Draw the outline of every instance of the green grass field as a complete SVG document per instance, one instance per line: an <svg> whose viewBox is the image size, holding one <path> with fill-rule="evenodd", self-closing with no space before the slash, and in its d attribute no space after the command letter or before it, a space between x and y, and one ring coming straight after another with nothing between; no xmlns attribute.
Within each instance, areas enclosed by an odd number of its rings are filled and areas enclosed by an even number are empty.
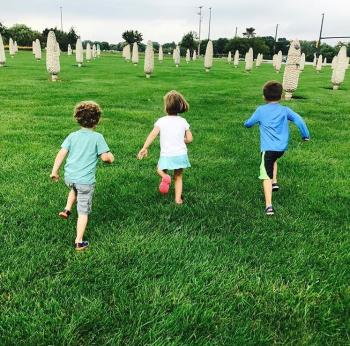
<svg viewBox="0 0 350 346"><path fill-rule="evenodd" d="M299 88L289 105L305 118L313 140L303 144L296 128L292 125L290 149L280 162L279 181L282 188L273 201L277 212L275 218L268 218L263 214L264 202L258 174L260 161L258 127L247 131L241 123L262 103L261 88L266 80L283 78L268 63L250 74L218 60L210 73L205 73L201 61L175 68L170 58L161 65L157 61L154 75L148 81L144 76L142 63L136 67L114 55L108 55L77 69L74 57L61 56L61 82L49 83L44 61L36 62L31 53L20 52L14 59L8 59L8 67L0 69L1 188L0 193L0 345L264 345L277 344L338 345L350 343L350 315L349 158L350 74L339 92L331 90L329 66L319 75L310 66L302 73ZM78 128L71 117L76 102L91 98L101 104L105 114L99 127L117 158L112 167L99 163L93 211L86 235L91 244L90 251L76 253L72 246L75 235L76 212L67 223L56 216L65 205L67 190L63 182L52 183L49 178L54 158L65 136ZM159 153L158 142L151 147L149 159L136 161L136 155L156 119L162 115L162 96L171 89L177 89L187 97L191 108L186 117L192 127L194 142L189 149L192 168L185 172L184 185L185 205L178 207L173 203L173 192L167 197L160 196L157 191L159 180L155 172Z"/></svg>

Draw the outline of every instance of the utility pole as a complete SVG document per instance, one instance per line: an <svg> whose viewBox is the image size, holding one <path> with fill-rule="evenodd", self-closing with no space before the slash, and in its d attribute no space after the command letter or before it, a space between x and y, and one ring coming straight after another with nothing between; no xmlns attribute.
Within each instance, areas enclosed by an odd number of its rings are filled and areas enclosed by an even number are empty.
<svg viewBox="0 0 350 346"><path fill-rule="evenodd" d="M62 9L63 9L61 5L60 7L60 11L61 25L61 30L63 33L63 22Z"/></svg>
<svg viewBox="0 0 350 346"><path fill-rule="evenodd" d="M211 26L211 19L212 13L212 9L210 6L209 10L210 14L209 15L209 22L208 37L208 41L210 40Z"/></svg>
<svg viewBox="0 0 350 346"><path fill-rule="evenodd" d="M199 38L198 51L198 55L200 58L200 53L201 37L201 32L202 16L202 10L203 6L199 6L199 14L198 12L199 18L199 35L198 40Z"/></svg>
<svg viewBox="0 0 350 346"><path fill-rule="evenodd" d="M237 38L238 31L238 27L236 25L235 34L235 38Z"/></svg>
<svg viewBox="0 0 350 346"><path fill-rule="evenodd" d="M320 30L319 39L317 45L317 52L319 53L320 51L320 47L322 38L323 28L325 13L322 13L321 27Z"/></svg>
<svg viewBox="0 0 350 346"><path fill-rule="evenodd" d="M273 50L273 54L277 53L276 52L276 46L278 31L279 24L276 25L275 34L274 41Z"/></svg>

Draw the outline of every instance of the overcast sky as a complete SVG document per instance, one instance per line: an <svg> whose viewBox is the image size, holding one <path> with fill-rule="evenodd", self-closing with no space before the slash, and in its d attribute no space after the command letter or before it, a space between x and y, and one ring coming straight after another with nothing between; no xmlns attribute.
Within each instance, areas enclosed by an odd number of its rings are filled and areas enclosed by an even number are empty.
<svg viewBox="0 0 350 346"><path fill-rule="evenodd" d="M253 26L258 35L274 35L275 25L280 24L279 37L306 39L314 40L318 38L321 16L322 11L326 13L324 28L324 36L350 36L350 0L242 0L122 0L0 0L2 4L0 14L0 21L7 26L17 23L24 23L41 32L46 27L60 27L60 6L63 6L63 27L67 31L72 25L83 38L114 43L122 41L121 34L125 29L136 29L142 32L145 40L150 39L161 43L175 41L180 41L184 33L193 30L198 31L198 6L203 4L202 38L206 38L208 34L209 7L212 6L212 38L225 37L233 37L237 25L239 35L248 27ZM336 40L329 42L336 44Z"/></svg>

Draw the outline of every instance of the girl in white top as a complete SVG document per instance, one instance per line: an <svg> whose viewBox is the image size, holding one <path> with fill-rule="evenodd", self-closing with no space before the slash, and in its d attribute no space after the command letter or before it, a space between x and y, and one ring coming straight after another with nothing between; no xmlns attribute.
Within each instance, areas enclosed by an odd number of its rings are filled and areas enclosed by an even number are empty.
<svg viewBox="0 0 350 346"><path fill-rule="evenodd" d="M189 110L189 105L183 96L178 92L173 90L167 93L164 97L164 107L167 115L157 120L152 131L147 138L143 147L138 154L138 159L142 159L148 155L148 148L160 133L160 143L161 151L158 163L157 171L161 178L161 182L159 186L159 191L163 194L168 194L171 183L171 177L167 174L167 170L174 170L175 201L178 205L183 203L182 195L183 183L182 175L184 169L191 166L187 154L187 144L191 143L193 139L188 122L182 117L178 115Z"/></svg>

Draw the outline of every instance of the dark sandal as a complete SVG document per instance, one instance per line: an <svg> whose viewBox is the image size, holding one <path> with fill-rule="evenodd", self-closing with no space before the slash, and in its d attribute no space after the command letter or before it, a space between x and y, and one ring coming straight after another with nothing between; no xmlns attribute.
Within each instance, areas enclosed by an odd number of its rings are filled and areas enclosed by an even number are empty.
<svg viewBox="0 0 350 346"><path fill-rule="evenodd" d="M273 183L272 186L272 191L275 192L279 191L279 185L277 183Z"/></svg>
<svg viewBox="0 0 350 346"><path fill-rule="evenodd" d="M265 214L268 216L273 216L275 212L274 211L273 207L271 205L269 208L268 206L265 210Z"/></svg>
<svg viewBox="0 0 350 346"><path fill-rule="evenodd" d="M76 243L74 245L76 251L81 251L86 250L89 246L89 242L87 241L82 241L84 242Z"/></svg>

